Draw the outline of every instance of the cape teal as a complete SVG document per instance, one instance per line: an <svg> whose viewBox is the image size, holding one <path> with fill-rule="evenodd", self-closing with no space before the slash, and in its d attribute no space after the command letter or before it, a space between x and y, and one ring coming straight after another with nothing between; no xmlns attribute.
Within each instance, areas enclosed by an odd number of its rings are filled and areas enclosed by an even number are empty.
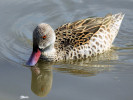
<svg viewBox="0 0 133 100"><path fill-rule="evenodd" d="M124 14L120 13L112 15L113 14L109 14L104 17L100 17L88 18L80 20L70 23L65 24L59 27L54 31L51 27L51 26L45 23L42 23L37 26L33 32L33 51L31 56L27 64L31 66L34 66L40 58L45 60L48 61L56 61L72 59L82 59L86 58L91 57L104 52L110 49L115 38L116 37L120 27Z"/></svg>

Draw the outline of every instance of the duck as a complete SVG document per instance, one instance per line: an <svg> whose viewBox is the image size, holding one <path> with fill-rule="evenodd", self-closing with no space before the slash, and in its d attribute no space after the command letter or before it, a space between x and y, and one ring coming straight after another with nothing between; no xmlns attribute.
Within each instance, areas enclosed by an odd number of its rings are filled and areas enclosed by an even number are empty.
<svg viewBox="0 0 133 100"><path fill-rule="evenodd" d="M48 24L46 23L41 23L37 25L33 32L33 50L29 59L26 64L29 66L35 66L39 59L44 59L42 60L54 62L70 60L79 59L83 59L95 56L111 49L113 41L117 35L121 25L124 15L123 13L118 13L116 14L107 14L106 16L102 17L89 17L85 19L78 20L71 23L67 23L62 25L55 30Z"/></svg>

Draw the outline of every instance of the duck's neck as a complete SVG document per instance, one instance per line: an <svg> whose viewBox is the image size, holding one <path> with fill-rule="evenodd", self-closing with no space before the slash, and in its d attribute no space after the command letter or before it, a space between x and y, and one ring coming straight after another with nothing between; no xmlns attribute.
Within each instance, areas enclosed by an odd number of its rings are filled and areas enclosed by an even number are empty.
<svg viewBox="0 0 133 100"><path fill-rule="evenodd" d="M56 51L54 47L54 44L53 44L49 46L42 51L42 53L41 58L46 60L51 61L55 59L56 55Z"/></svg>
<svg viewBox="0 0 133 100"><path fill-rule="evenodd" d="M54 44L51 44L51 45L44 49L43 52L46 53L50 53L55 52Z"/></svg>

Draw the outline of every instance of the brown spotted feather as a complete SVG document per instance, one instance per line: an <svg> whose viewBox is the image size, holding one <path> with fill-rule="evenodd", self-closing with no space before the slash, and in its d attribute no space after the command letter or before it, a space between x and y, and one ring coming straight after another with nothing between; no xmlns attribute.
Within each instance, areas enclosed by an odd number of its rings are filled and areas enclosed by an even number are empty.
<svg viewBox="0 0 133 100"><path fill-rule="evenodd" d="M56 42L55 47L59 49L64 49L71 45L73 47L77 47L81 45L88 44L90 39L91 39L91 38L99 29L102 25L102 24L109 23L110 19L106 20L103 23L104 18L89 18L81 20L71 23L68 23L61 26L57 29L55 30L56 36Z"/></svg>

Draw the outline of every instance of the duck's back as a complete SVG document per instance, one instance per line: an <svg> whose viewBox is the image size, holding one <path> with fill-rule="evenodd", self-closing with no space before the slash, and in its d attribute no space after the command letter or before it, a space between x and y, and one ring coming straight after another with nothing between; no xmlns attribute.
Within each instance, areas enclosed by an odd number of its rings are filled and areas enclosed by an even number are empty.
<svg viewBox="0 0 133 100"><path fill-rule="evenodd" d="M109 14L107 15L103 18L97 18L99 17L93 18L89 18L81 20L75 22L62 25L62 26L55 30L56 36L55 48L60 57L58 58L67 59L74 59L85 58L101 53L110 49L113 42L117 34L120 27L120 25L124 16L122 13L120 13L118 14L113 15Z"/></svg>

